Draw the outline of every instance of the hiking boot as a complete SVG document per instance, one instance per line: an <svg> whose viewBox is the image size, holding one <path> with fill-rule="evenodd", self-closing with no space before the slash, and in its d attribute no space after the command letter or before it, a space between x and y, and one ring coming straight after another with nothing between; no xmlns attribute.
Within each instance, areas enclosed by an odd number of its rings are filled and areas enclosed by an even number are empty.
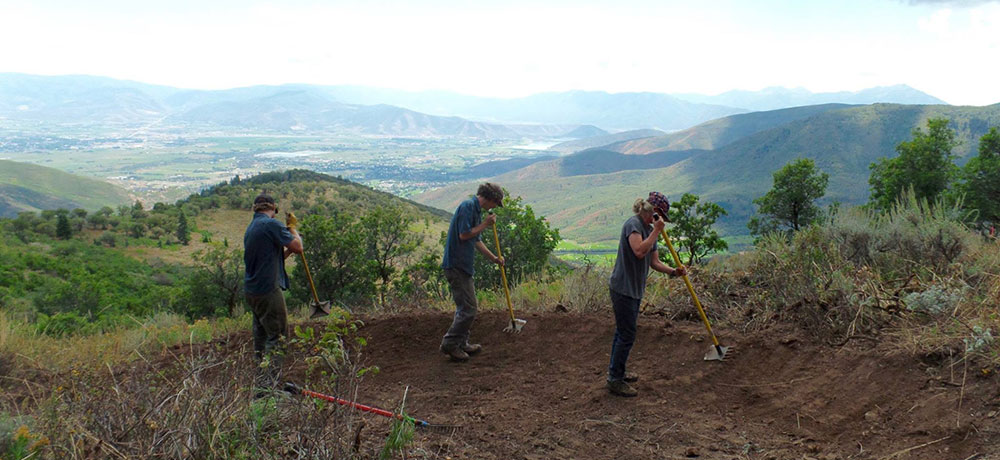
<svg viewBox="0 0 1000 460"><path fill-rule="evenodd" d="M457 362L463 362L469 360L469 355L458 346L447 346L442 345L439 349L443 353L449 356L450 359Z"/></svg>
<svg viewBox="0 0 1000 460"><path fill-rule="evenodd" d="M614 381L608 381L607 386L609 392L615 395L626 397L633 397L637 396L638 392L624 381L622 380L616 380Z"/></svg>
<svg viewBox="0 0 1000 460"><path fill-rule="evenodd" d="M461 347L462 351L463 351L469 355L473 355L480 352L483 348L481 344L469 344L467 343Z"/></svg>
<svg viewBox="0 0 1000 460"><path fill-rule="evenodd" d="M638 382L639 378L638 374L631 372L626 372L623 378L624 382L631 383Z"/></svg>

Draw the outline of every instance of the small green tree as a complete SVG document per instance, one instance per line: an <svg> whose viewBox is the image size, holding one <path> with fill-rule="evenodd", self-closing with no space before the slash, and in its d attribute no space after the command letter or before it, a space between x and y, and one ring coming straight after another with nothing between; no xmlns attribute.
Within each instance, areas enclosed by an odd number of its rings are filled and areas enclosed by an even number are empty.
<svg viewBox="0 0 1000 460"><path fill-rule="evenodd" d="M926 133L919 128L912 130L913 140L904 141L897 145L898 156L891 158L882 158L870 165L871 174L869 180L871 192L869 205L875 209L883 211L889 210L902 192L909 188L913 189L917 199L933 202L948 188L956 174L957 169L953 162L952 149L960 144L956 141L956 133L948 127L949 120L945 118L928 119Z"/></svg>
<svg viewBox="0 0 1000 460"><path fill-rule="evenodd" d="M146 227L143 223L139 222L133 222L128 228L129 233L132 237L137 238L142 238L146 233Z"/></svg>
<svg viewBox="0 0 1000 460"><path fill-rule="evenodd" d="M800 158L790 162L773 174L773 187L767 194L754 200L760 215L751 218L748 227L753 235L761 235L777 230L797 231L816 222L822 218L822 209L814 202L825 195L830 175L817 169L813 160L806 158Z"/></svg>
<svg viewBox="0 0 1000 460"><path fill-rule="evenodd" d="M416 220L399 206L377 206L361 218L360 223L363 233L368 258L374 263L374 271L380 281L379 290L380 305L384 305L386 293L393 275L396 271L396 266L405 262L419 246L422 239L420 234L409 229Z"/></svg>
<svg viewBox="0 0 1000 460"><path fill-rule="evenodd" d="M129 212L133 219L142 219L147 218L148 214L145 210L143 205L140 200L136 200Z"/></svg>
<svg viewBox="0 0 1000 460"><path fill-rule="evenodd" d="M728 245L712 227L719 217L727 215L726 210L716 203L710 202L699 203L699 197L686 192L677 203L672 203L668 213L673 226L670 236L679 238L678 245L686 251L688 255L687 265L699 263L707 254L728 249ZM667 250L660 250L661 255L671 257Z"/></svg>
<svg viewBox="0 0 1000 460"><path fill-rule="evenodd" d="M213 243L205 249L197 251L193 257L196 264L196 268L189 278L188 287L189 300L185 314L192 318L216 316L224 312L232 316L242 299L243 283L244 277L242 251L229 248L223 244Z"/></svg>
<svg viewBox="0 0 1000 460"><path fill-rule="evenodd" d="M22 242L26 242L30 241L30 237L38 223L40 219L34 212L28 211L23 211L18 213L17 217L10 223L14 233Z"/></svg>
<svg viewBox="0 0 1000 460"><path fill-rule="evenodd" d="M496 226L499 237L502 254L505 260L506 275L511 287L517 284L526 276L541 272L548 262L548 258L561 239L558 229L551 228L543 216L536 217L531 206L522 204L522 197L511 198L505 190L503 207L494 209L497 216ZM495 289L501 287L501 277L498 266L478 255L474 258L475 285ZM480 234L481 241L492 251L496 253L496 244L492 228L488 228Z"/></svg>
<svg viewBox="0 0 1000 460"><path fill-rule="evenodd" d="M188 224L184 211L179 211L177 228L176 229L176 236L179 242L184 245L188 245L190 241L190 229L188 228Z"/></svg>
<svg viewBox="0 0 1000 460"><path fill-rule="evenodd" d="M99 213L95 213L90 215L87 219L87 221L90 225L92 229L97 230L100 226L100 229L107 229L108 219L105 215Z"/></svg>
<svg viewBox="0 0 1000 460"><path fill-rule="evenodd" d="M990 131L981 138L977 156L970 159L961 171L960 178L959 191L965 195L965 205L970 208L978 210L980 222L1000 223L1000 130L994 126Z"/></svg>
<svg viewBox="0 0 1000 460"><path fill-rule="evenodd" d="M303 237L304 249L318 293L322 300L334 300L351 304L369 301L376 290L373 260L367 259L365 240L360 223L351 216L336 212L329 216L310 215L301 220L299 229ZM301 264L296 264L292 274L294 288L291 293L298 301L305 302L312 300L307 277Z"/></svg>
<svg viewBox="0 0 1000 460"><path fill-rule="evenodd" d="M69 220L66 213L59 213L56 228L56 234L57 238L65 240L72 238L72 229L70 225Z"/></svg>

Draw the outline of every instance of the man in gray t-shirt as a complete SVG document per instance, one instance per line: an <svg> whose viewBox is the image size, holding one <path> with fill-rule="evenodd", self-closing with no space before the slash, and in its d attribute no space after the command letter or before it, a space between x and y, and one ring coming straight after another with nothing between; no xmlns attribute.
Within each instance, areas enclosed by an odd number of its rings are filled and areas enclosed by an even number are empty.
<svg viewBox="0 0 1000 460"><path fill-rule="evenodd" d="M633 206L634 215L623 224L619 242L618 252L609 285L615 317L616 327L611 354L607 384L610 392L622 396L637 396L637 391L627 384L638 380L638 375L626 372L626 363L635 339L640 302L645 289L649 268L673 276L684 275L684 267L671 268L658 259L657 238L664 227L669 205L665 197L657 192L651 192L649 200L637 199Z"/></svg>

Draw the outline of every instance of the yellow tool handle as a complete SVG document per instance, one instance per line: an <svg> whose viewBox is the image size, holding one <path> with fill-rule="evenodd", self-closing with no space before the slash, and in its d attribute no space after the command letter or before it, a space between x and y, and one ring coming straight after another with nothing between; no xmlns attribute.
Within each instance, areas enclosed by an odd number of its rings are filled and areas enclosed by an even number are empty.
<svg viewBox="0 0 1000 460"><path fill-rule="evenodd" d="M505 295L512 322L515 318L515 317L510 296L507 280L505 273L505 267L501 263L500 267ZM492 227L495 239L497 253L497 257L503 258L502 256L495 220Z"/></svg>
<svg viewBox="0 0 1000 460"><path fill-rule="evenodd" d="M318 297L312 277L304 253L300 253L301 258L311 289L314 300L316 304L320 304Z"/></svg>
<svg viewBox="0 0 1000 460"><path fill-rule="evenodd" d="M685 270L683 277L684 281L702 320L715 346L719 348L720 344L712 330L710 323L703 309ZM661 234L669 249L677 267L683 267L679 257L672 244L665 229L661 229Z"/></svg>

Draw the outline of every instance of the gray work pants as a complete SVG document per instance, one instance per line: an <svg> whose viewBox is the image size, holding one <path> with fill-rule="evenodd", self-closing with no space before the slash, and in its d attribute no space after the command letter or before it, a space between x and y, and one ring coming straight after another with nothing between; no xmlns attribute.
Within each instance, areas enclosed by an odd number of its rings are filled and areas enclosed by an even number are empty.
<svg viewBox="0 0 1000 460"><path fill-rule="evenodd" d="M468 341L471 327L477 312L477 303L474 285L472 276L459 269L451 268L443 270L448 281L456 307L453 323L443 338L441 346L446 349L466 345Z"/></svg>

